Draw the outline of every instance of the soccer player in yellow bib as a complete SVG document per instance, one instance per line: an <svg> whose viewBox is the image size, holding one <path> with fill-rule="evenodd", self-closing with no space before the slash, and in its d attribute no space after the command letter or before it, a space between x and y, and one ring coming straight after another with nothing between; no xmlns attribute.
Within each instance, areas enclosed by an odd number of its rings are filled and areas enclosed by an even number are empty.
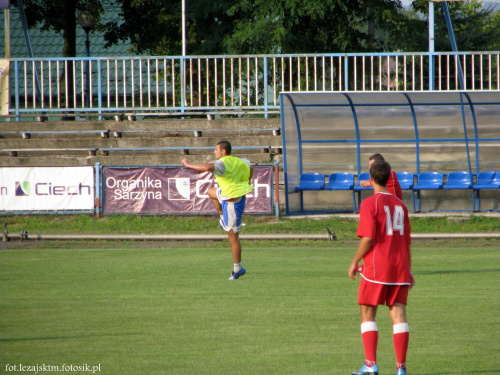
<svg viewBox="0 0 500 375"><path fill-rule="evenodd" d="M253 190L253 186L250 183L253 173L253 168L248 160L232 156L231 153L231 144L227 141L221 141L216 144L214 152L216 161L205 164L192 164L185 159L181 162L185 167L202 172L212 172L219 186L218 188L210 188L208 194L211 199L213 204L220 216L220 225L228 234L228 238L230 243L234 265L232 273L228 280L235 280L246 273L246 269L241 266L241 255L242 249L239 237L239 233L242 215L245 208L246 194Z"/></svg>

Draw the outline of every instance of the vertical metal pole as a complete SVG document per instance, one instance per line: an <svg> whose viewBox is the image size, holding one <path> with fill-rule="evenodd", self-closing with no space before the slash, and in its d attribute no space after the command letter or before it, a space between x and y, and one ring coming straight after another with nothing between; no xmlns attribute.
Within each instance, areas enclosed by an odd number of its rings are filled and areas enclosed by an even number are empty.
<svg viewBox="0 0 500 375"><path fill-rule="evenodd" d="M274 165L274 179L275 199L275 215L276 219L279 219L279 162L275 160Z"/></svg>
<svg viewBox="0 0 500 375"><path fill-rule="evenodd" d="M5 15L5 58L9 59L11 56L11 48L10 37L10 11L7 7L4 11Z"/></svg>
<svg viewBox="0 0 500 375"><path fill-rule="evenodd" d="M99 218L100 216L100 162L96 162L95 165L95 209L96 217Z"/></svg>
<svg viewBox="0 0 500 375"><path fill-rule="evenodd" d="M4 9L5 19L5 24L4 22L5 30L5 57L6 59L10 59L11 55L10 40L10 10L7 8ZM10 105L11 107L10 100L10 90L8 80L7 81L7 92L3 95L8 94L8 99L6 100L7 108L7 114L9 113ZM9 63L9 67L10 69L10 65Z"/></svg>
<svg viewBox="0 0 500 375"><path fill-rule="evenodd" d="M182 56L186 56L186 11L185 0L182 0L182 13L181 17L182 21Z"/></svg>
<svg viewBox="0 0 500 375"><path fill-rule="evenodd" d="M22 24L26 42L27 46L28 52L29 57L33 58L33 52L29 34L28 29L27 21L25 15L23 2L22 0L18 0L18 7Z"/></svg>
<svg viewBox="0 0 500 375"><path fill-rule="evenodd" d="M186 90L186 71L185 67L186 47L186 11L185 0L182 0L182 12L181 16L182 20L182 50L181 73L181 112L185 112Z"/></svg>
<svg viewBox="0 0 500 375"><path fill-rule="evenodd" d="M435 36L434 31L435 27L434 8L434 2L429 0L429 17L428 21L429 35L429 90L435 90L435 80L434 63L435 41Z"/></svg>
<svg viewBox="0 0 500 375"><path fill-rule="evenodd" d="M442 2L442 6L445 17L447 27L449 35L452 48L453 52L458 52L458 50L454 34L454 32L449 11L448 6L446 1ZM458 54L457 55L457 64L459 83L462 90L465 88L464 83L462 66Z"/></svg>

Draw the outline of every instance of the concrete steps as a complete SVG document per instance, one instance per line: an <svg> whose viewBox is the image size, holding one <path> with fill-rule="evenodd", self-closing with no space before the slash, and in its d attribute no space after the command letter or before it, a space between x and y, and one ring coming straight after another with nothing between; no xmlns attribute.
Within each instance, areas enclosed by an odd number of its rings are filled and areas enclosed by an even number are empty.
<svg viewBox="0 0 500 375"><path fill-rule="evenodd" d="M205 163L213 160L213 149L219 140L228 139L235 149L232 154L246 157L253 163L269 163L273 161L273 155L281 150L280 119L170 120L155 120L138 121L72 121L52 122L0 123L0 166L21 166L92 165L98 161L104 166L131 165L180 165L181 160L186 157L193 162Z"/></svg>
<svg viewBox="0 0 500 375"><path fill-rule="evenodd" d="M171 147L184 147L188 148L205 147L209 147L213 148L220 138L210 137L161 137L157 136L152 138L140 137L114 138L99 138L91 139L87 137L83 138L76 137L70 138L46 139L0 139L0 150L17 148L18 149L43 148L89 148L93 147L100 148L112 148ZM261 135L249 136L232 135L231 139L234 147L254 146L281 147L281 137Z"/></svg>
<svg viewBox="0 0 500 375"><path fill-rule="evenodd" d="M169 130L173 129L194 130L225 129L229 130L244 129L272 129L281 127L281 120L278 118L267 119L263 118L228 118L211 120L203 119L155 119L136 121L111 121L107 120L99 121L95 120L83 121L21 122L0 122L0 133L3 131L28 131L45 130L49 131L76 130L103 130L105 129L113 131L124 130Z"/></svg>

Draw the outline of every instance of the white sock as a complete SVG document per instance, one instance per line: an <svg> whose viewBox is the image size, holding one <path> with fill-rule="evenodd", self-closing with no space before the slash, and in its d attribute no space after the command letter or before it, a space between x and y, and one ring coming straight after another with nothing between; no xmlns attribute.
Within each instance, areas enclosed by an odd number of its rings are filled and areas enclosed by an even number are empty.
<svg viewBox="0 0 500 375"><path fill-rule="evenodd" d="M241 266L241 262L237 263L234 263L233 271L236 273L240 271L242 267Z"/></svg>

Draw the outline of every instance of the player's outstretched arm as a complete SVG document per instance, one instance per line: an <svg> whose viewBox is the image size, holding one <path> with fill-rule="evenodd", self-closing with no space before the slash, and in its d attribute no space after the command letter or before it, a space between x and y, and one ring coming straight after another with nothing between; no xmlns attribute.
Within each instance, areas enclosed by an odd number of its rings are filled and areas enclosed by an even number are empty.
<svg viewBox="0 0 500 375"><path fill-rule="evenodd" d="M203 164L196 164L190 163L186 160L188 159L183 159L181 163L187 168L195 170L202 172L213 172L215 168L215 164L211 163Z"/></svg>

